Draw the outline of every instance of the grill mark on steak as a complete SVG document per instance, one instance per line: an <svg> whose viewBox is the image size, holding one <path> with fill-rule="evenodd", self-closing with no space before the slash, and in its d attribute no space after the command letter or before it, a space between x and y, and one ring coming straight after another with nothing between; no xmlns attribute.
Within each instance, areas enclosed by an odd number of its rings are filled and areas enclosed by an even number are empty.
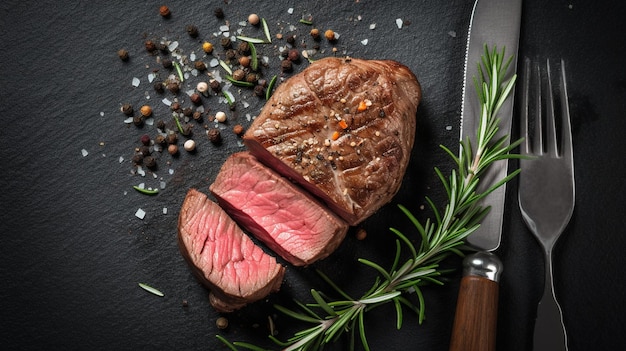
<svg viewBox="0 0 626 351"><path fill-rule="evenodd" d="M326 58L317 61L298 75L292 77L278 87L260 114L255 120L244 136L244 141L252 153L261 161L277 171L299 183L309 191L324 200L335 212L354 225L365 219L390 200L398 190L409 160L415 132L415 114L421 95L421 89L414 75L405 66L393 61ZM358 111L359 102L368 101L372 104L364 111ZM335 131L341 132L340 137L332 141ZM340 120L346 123L346 129L339 126ZM364 180L358 178L359 173Z"/></svg>
<svg viewBox="0 0 626 351"><path fill-rule="evenodd" d="M182 205L178 225L178 239L180 251L192 269L194 274L210 291L210 302L217 311L229 312L242 307L248 303L256 301L279 289L286 269L276 262L274 258L268 255L248 237L243 232L231 218L215 203L208 199L206 195L194 189L190 189Z"/></svg>

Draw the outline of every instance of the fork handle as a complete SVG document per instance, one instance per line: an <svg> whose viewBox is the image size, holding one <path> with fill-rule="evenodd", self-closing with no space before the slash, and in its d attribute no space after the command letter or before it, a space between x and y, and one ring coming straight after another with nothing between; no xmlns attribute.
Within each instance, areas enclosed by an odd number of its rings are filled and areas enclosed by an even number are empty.
<svg viewBox="0 0 626 351"><path fill-rule="evenodd" d="M502 271L502 263L495 255L488 252L479 252L465 258L463 262L464 272L460 285L449 351L495 351L499 288L498 282Z"/></svg>
<svg viewBox="0 0 626 351"><path fill-rule="evenodd" d="M534 330L534 346L533 350L539 351L543 350L558 351L565 351L568 349L567 344L567 335L563 321L562 310L556 298L554 290L551 254L548 251L545 255L546 264L544 292L537 309L537 317Z"/></svg>

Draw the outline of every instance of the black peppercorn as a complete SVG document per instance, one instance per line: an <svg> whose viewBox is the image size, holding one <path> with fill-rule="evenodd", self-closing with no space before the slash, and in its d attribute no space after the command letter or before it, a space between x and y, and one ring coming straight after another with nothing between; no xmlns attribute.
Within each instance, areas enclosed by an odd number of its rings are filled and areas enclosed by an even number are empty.
<svg viewBox="0 0 626 351"><path fill-rule="evenodd" d="M197 71L202 71L206 70L206 64L202 61L195 61L194 63L195 69L199 70Z"/></svg>
<svg viewBox="0 0 626 351"><path fill-rule="evenodd" d="M174 82L171 82L167 84L167 89L174 94L178 94L179 90L180 92L180 87L178 83Z"/></svg>
<svg viewBox="0 0 626 351"><path fill-rule="evenodd" d="M245 77L245 73L242 69L238 69L232 72L232 78L238 81L242 81Z"/></svg>
<svg viewBox="0 0 626 351"><path fill-rule="evenodd" d="M215 128L212 128L208 130L207 135L210 142L214 144L220 144L222 140L221 135L219 129Z"/></svg>
<svg viewBox="0 0 626 351"><path fill-rule="evenodd" d="M161 120L159 120L156 125L158 129L162 130L160 131L165 131L166 126L165 121Z"/></svg>
<svg viewBox="0 0 626 351"><path fill-rule="evenodd" d="M152 40L148 40L144 43L147 51L151 53L155 51L156 50L156 46L154 42Z"/></svg>
<svg viewBox="0 0 626 351"><path fill-rule="evenodd" d="M292 63L290 60L286 59L281 61L281 71L287 73L292 72L293 70Z"/></svg>
<svg viewBox="0 0 626 351"><path fill-rule="evenodd" d="M216 93L221 91L221 87L219 81L215 80L211 80L210 83L210 87L212 90L212 91L216 92Z"/></svg>
<svg viewBox="0 0 626 351"><path fill-rule="evenodd" d="M193 126L189 124L185 124L182 128L182 134L185 136L190 136L192 133L192 128Z"/></svg>
<svg viewBox="0 0 626 351"><path fill-rule="evenodd" d="M132 105L128 104L124 104L121 108L121 112L128 116L132 116L134 112Z"/></svg>
<svg viewBox="0 0 626 351"><path fill-rule="evenodd" d="M161 53L165 54L169 53L169 48L165 43L161 42L160 43L156 45Z"/></svg>
<svg viewBox="0 0 626 351"><path fill-rule="evenodd" d="M138 127L142 126L144 122L144 120L142 116L134 116L133 119L133 124Z"/></svg>
<svg viewBox="0 0 626 351"><path fill-rule="evenodd" d="M148 146L150 145L151 139L149 135L145 134L140 137L140 141L143 145Z"/></svg>
<svg viewBox="0 0 626 351"><path fill-rule="evenodd" d="M196 38L198 35L198 28L194 25L188 25L186 28L187 33L193 38Z"/></svg>
<svg viewBox="0 0 626 351"><path fill-rule="evenodd" d="M230 38L226 37L222 37L220 41L220 45L225 49L231 48L232 42L232 41Z"/></svg>
<svg viewBox="0 0 626 351"><path fill-rule="evenodd" d="M173 102L170 106L171 110L174 111L180 111L181 109L181 104L178 102Z"/></svg>
<svg viewBox="0 0 626 351"><path fill-rule="evenodd" d="M173 64L171 59L167 58L163 58L161 62L163 67L168 69L172 68Z"/></svg>
<svg viewBox="0 0 626 351"><path fill-rule="evenodd" d="M202 103L202 100L200 94L196 93L194 93L190 96L190 100L191 100L193 104L198 105Z"/></svg>
<svg viewBox="0 0 626 351"><path fill-rule="evenodd" d="M155 158L151 156L146 156L148 157L144 157L143 162L147 168L148 167L150 169L154 169L156 166L156 162Z"/></svg>
<svg viewBox="0 0 626 351"><path fill-rule="evenodd" d="M244 41L242 41L238 46L237 51L242 55L248 55L250 52L250 47L248 43Z"/></svg>
<svg viewBox="0 0 626 351"><path fill-rule="evenodd" d="M214 15L219 19L225 18L224 17L224 13L223 9L218 7L214 9Z"/></svg>
<svg viewBox="0 0 626 351"><path fill-rule="evenodd" d="M202 119L202 113L198 111L195 111L192 116L192 118L196 121L200 122Z"/></svg>
<svg viewBox="0 0 626 351"><path fill-rule="evenodd" d="M160 145L164 145L166 142L165 135L164 137L161 133L154 138L154 140L155 144Z"/></svg>
<svg viewBox="0 0 626 351"><path fill-rule="evenodd" d="M288 59L293 62L298 63L300 62L300 54L297 49L291 49L288 54Z"/></svg>
<svg viewBox="0 0 626 351"><path fill-rule="evenodd" d="M237 56L236 51L232 49L228 49L226 52L226 59L230 61L231 60L235 60Z"/></svg>
<svg viewBox="0 0 626 351"><path fill-rule="evenodd" d="M253 90L254 95L257 96L261 97L265 96L265 93L263 85L259 84L255 86Z"/></svg>
<svg viewBox="0 0 626 351"><path fill-rule="evenodd" d="M177 135L174 133L169 133L166 138L167 143L170 144L176 144L178 139Z"/></svg>
<svg viewBox="0 0 626 351"><path fill-rule="evenodd" d="M127 61L129 57L129 55L128 51L124 49L119 49L117 53L119 57L122 61Z"/></svg>
<svg viewBox="0 0 626 351"><path fill-rule="evenodd" d="M295 35L288 35L286 39L287 43L291 44L292 46L295 42Z"/></svg>
<svg viewBox="0 0 626 351"><path fill-rule="evenodd" d="M145 158L145 156L149 156L151 154L149 146L145 145L141 145L143 146L139 147L139 151Z"/></svg>
<svg viewBox="0 0 626 351"><path fill-rule="evenodd" d="M163 93L164 91L164 86L163 82L155 82L154 85L154 90L158 93Z"/></svg>
<svg viewBox="0 0 626 351"><path fill-rule="evenodd" d="M248 73L245 78L246 82L252 83L256 83L258 79L258 78L257 74L253 73Z"/></svg>
<svg viewBox="0 0 626 351"><path fill-rule="evenodd" d="M143 154L139 153L136 153L132 158L132 162L137 165L142 164L143 162L144 157Z"/></svg>
<svg viewBox="0 0 626 351"><path fill-rule="evenodd" d="M189 117L193 114L193 110L189 107L187 107L183 109L183 115L187 117Z"/></svg>

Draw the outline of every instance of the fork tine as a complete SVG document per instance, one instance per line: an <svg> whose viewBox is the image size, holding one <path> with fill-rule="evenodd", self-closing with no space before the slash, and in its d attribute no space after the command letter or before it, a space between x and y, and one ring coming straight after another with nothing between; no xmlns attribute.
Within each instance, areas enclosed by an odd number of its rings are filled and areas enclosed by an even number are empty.
<svg viewBox="0 0 626 351"><path fill-rule="evenodd" d="M546 143L545 148L548 155L558 156L557 143L556 129L555 124L555 115L554 102L552 80L552 74L549 59L546 62L547 85L546 100Z"/></svg>
<svg viewBox="0 0 626 351"><path fill-rule="evenodd" d="M520 146L520 152L523 154L530 154L530 145L528 129L529 101L529 95L530 77L531 71L530 66L530 59L525 57L523 71L522 94L521 108L520 125L520 136L524 138L524 140Z"/></svg>
<svg viewBox="0 0 626 351"><path fill-rule="evenodd" d="M565 67L564 61L565 60L561 59L561 73L560 77L561 81L561 85L562 123L562 148L561 154L567 157L573 154L572 138L571 133L571 125L569 107L567 89Z"/></svg>
<svg viewBox="0 0 626 351"><path fill-rule="evenodd" d="M543 154L543 127L542 120L543 116L542 109L542 88L541 69L539 64L535 64L535 75L536 79L535 90L535 100L536 104L535 111L535 131L534 131L532 148L534 153L538 155Z"/></svg>

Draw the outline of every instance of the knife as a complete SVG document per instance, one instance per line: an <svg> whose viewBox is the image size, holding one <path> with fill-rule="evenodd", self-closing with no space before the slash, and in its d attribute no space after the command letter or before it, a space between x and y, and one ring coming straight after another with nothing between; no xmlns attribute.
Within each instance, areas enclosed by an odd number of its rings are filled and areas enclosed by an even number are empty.
<svg viewBox="0 0 626 351"><path fill-rule="evenodd" d="M449 351L495 350L498 303L499 280L503 267L499 259L491 252L499 247L502 230L506 188L504 184L482 200L481 206L491 208L480 227L466 239L466 243L480 251L466 257L463 263L463 275L460 285ZM471 17L467 44L461 115L461 140L465 140L469 137L474 146L479 122L480 104L473 82L473 77L477 74L476 67L481 61L481 56L484 52L484 46L505 48L505 56L514 56L508 74L513 76L517 63L517 55L521 22L522 0L477 0L474 5ZM507 177L508 160L501 160L491 165L481 178L480 191L488 188L496 182ZM499 131L494 140L510 133L514 91L501 108Z"/></svg>

